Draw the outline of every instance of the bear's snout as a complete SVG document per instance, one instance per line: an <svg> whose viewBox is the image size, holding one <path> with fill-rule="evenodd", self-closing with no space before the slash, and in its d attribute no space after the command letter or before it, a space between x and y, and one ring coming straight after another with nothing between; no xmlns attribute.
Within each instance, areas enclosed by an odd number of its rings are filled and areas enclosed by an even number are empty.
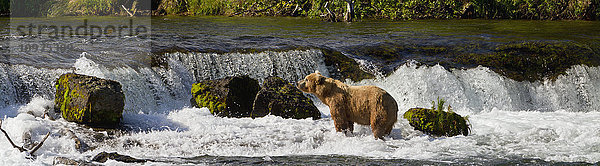
<svg viewBox="0 0 600 166"><path fill-rule="evenodd" d="M297 88L304 92L306 92L305 82L306 81L302 80L298 82L297 83Z"/></svg>

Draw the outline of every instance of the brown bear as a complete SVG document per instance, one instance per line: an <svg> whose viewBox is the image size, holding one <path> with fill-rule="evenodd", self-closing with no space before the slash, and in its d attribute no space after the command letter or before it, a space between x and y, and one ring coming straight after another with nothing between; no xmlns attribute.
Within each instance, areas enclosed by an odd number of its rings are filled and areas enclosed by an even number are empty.
<svg viewBox="0 0 600 166"><path fill-rule="evenodd" d="M356 123L363 125L370 125L375 138L382 139L384 135L388 135L391 131L395 122L397 121L397 115L398 107L396 102L392 96L382 89L375 86L350 86L343 83L341 81L326 77L322 75L317 71L305 77L305 79L298 82L297 86L301 91L314 94L325 104L330 108L330 112L337 132L353 132L353 124Z"/></svg>

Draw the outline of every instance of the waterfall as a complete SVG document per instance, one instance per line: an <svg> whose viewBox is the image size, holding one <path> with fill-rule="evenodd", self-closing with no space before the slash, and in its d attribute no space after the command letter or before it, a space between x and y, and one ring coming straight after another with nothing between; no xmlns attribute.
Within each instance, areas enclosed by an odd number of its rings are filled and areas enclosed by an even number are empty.
<svg viewBox="0 0 600 166"><path fill-rule="evenodd" d="M327 68L324 64L322 53L318 50L291 51L277 52L269 51L257 53L172 53L166 54L168 67L143 67L135 68L127 66L108 68L87 58L85 53L75 62L71 69L42 68L15 64L0 64L0 108L28 103L35 95L48 99L53 99L55 91L54 82L62 73L73 72L114 80L121 83L126 97L126 104L125 108L126 112L163 113L189 105L191 84L202 80L215 79L236 75L248 75L262 82L268 76L275 75L290 81L296 81L317 70L327 75ZM587 112L600 110L600 67L591 67L579 65L571 67L566 73L555 80L548 80L532 82L521 82L506 78L485 67L480 67L469 69L446 69L441 66L419 66L410 62L398 68L390 76L358 82L348 82L354 85L364 85L371 84L379 86L390 92L398 102L401 112L413 107L430 107L432 101L439 97L445 99L457 112L470 114L494 110L517 111L554 111L565 110L571 112Z"/></svg>
<svg viewBox="0 0 600 166"><path fill-rule="evenodd" d="M305 50L303 51L295 50L280 52L267 51L258 53L228 53L224 54L210 53L175 53L169 54L166 56L181 62L194 77L197 80L205 80L222 78L228 76L248 75L253 78L258 79L260 83L265 78L269 76L278 76L288 81L293 82L303 79L307 75L317 70L327 75L327 69L323 61L322 53L318 50Z"/></svg>
<svg viewBox="0 0 600 166"><path fill-rule="evenodd" d="M408 63L398 68L393 74L385 78L373 80L366 80L352 84L360 85L373 84L381 87L391 93L397 101L402 112L414 107L422 107L427 108L431 107L431 102L439 98L445 99L456 112L468 114L497 110L512 111L540 111L544 112L564 110L571 112L587 112L600 110L600 86L600 67L591 67L579 65L574 66L567 70L565 75L559 76L555 81L549 80L530 82L525 81L521 82L506 78L485 67L480 67L469 69L452 69L448 70L439 65L429 67L425 66L418 66L413 63Z"/></svg>

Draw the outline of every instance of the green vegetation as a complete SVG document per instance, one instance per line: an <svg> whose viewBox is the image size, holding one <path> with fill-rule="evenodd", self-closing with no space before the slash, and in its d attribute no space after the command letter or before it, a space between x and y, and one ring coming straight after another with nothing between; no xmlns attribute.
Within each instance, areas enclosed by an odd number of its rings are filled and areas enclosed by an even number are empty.
<svg viewBox="0 0 600 166"><path fill-rule="evenodd" d="M410 125L414 127L416 131L417 130L422 131L427 134L438 137L441 136L454 136L462 134L462 135L467 136L470 131L470 127L468 123L468 117L463 117L453 112L450 106L447 107L447 112L443 110L445 102L444 100L438 98L437 107L435 101L432 102L432 109L418 108L412 108L404 113L403 117L409 121Z"/></svg>
<svg viewBox="0 0 600 166"><path fill-rule="evenodd" d="M10 12L10 1L8 0L0 0L0 16L8 15Z"/></svg>
<svg viewBox="0 0 600 166"><path fill-rule="evenodd" d="M331 21L341 21L347 9L345 0L300 0L282 1L260 0L154 0L148 1L134 0L12 0L11 4L13 16L51 16L74 15L128 15L121 7L121 4L131 9L152 10L155 15L215 15L238 16L300 16L325 19ZM541 19L545 20L566 19L600 20L600 1L596 0L360 0L354 2L354 17L361 18L408 19L428 19L432 18L441 19L464 18L507 19ZM9 0L0 0L0 13L8 13Z"/></svg>
<svg viewBox="0 0 600 166"><path fill-rule="evenodd" d="M0 13L7 13L9 8L11 12L11 16L63 16L86 15L127 15L127 12L120 6L122 5L126 7L131 11L144 10L150 10L150 3L138 3L138 0L1 0L0 4L3 4L0 8ZM10 5L5 6L5 4L10 3Z"/></svg>
<svg viewBox="0 0 600 166"><path fill-rule="evenodd" d="M412 19L422 19L435 18L440 19L463 18L510 19L576 19L595 20L600 18L599 1L595 0L422 0L361 0L354 3L355 17L362 18ZM342 0L303 0L281 1L257 0L163 0L158 10L162 14L195 15L263 16L297 16L320 17L334 21L339 20L346 11L346 2Z"/></svg>

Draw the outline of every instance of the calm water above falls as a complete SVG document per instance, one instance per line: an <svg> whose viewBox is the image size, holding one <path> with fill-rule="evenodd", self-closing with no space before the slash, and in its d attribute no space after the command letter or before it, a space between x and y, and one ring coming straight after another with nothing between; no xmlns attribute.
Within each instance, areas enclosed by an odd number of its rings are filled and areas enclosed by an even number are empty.
<svg viewBox="0 0 600 166"><path fill-rule="evenodd" d="M189 108L189 90L195 81L245 74L260 80L276 71L277 75L292 82L317 69L327 74L332 69L324 64L323 53L316 48L326 47L345 53L367 67L373 63L370 58L351 55L351 50L379 43L395 43L410 45L462 47L475 44L482 47L470 51L488 51L495 45L501 43L527 41L575 41L596 49L600 42L600 22L564 21L431 20L415 21L391 21L369 20L352 23L331 23L299 18L164 17L132 19L137 23L151 26L151 33L111 38L83 36L53 39L43 36L28 36L10 35L10 24L0 24L3 36L0 40L3 56L0 65L0 115L4 121L2 126L18 144L22 143L22 133L31 131L33 140L40 140L48 130L54 133L39 151L37 160L29 160L15 149L0 149L0 166L26 163L39 164L52 164L54 157L61 156L83 160L103 151L115 152L155 160L154 164L352 164L357 163L387 165L392 164L541 164L570 164L597 163L600 159L600 68L579 65L572 67L555 80L528 82L513 81L485 67L448 69L438 65L422 66L410 59L427 60L419 55L412 55L385 76L356 82L345 81L354 85L377 85L389 92L398 102L400 114L412 107L430 107L432 101L439 97L446 99L458 114L470 116L473 131L471 135L446 138L432 138L412 129L406 120L400 118L387 142L373 140L368 126L357 126L354 135L348 136L335 132L327 107L316 101L324 119L318 120L290 120L272 116L260 119L234 119L213 117L207 109ZM61 120L53 121L31 116L22 112L40 112L53 105L54 81L61 74L71 71L116 80L122 84L126 99L124 125L132 130L121 136L102 142L84 139L89 144L98 148L83 153L75 149L73 141L59 132L65 126L76 126ZM106 25L128 24L126 19L110 17L67 17L48 20L36 18L0 18L1 23L53 23L61 25L79 25L87 18L89 24ZM23 51L12 46L34 43L73 43L74 49L55 52L39 52ZM167 53L165 62L169 67L151 67L150 53L174 48L188 50L184 53ZM10 147L3 135L0 139L0 147ZM263 53L247 51L271 49ZM108 164L121 164L110 160Z"/></svg>

